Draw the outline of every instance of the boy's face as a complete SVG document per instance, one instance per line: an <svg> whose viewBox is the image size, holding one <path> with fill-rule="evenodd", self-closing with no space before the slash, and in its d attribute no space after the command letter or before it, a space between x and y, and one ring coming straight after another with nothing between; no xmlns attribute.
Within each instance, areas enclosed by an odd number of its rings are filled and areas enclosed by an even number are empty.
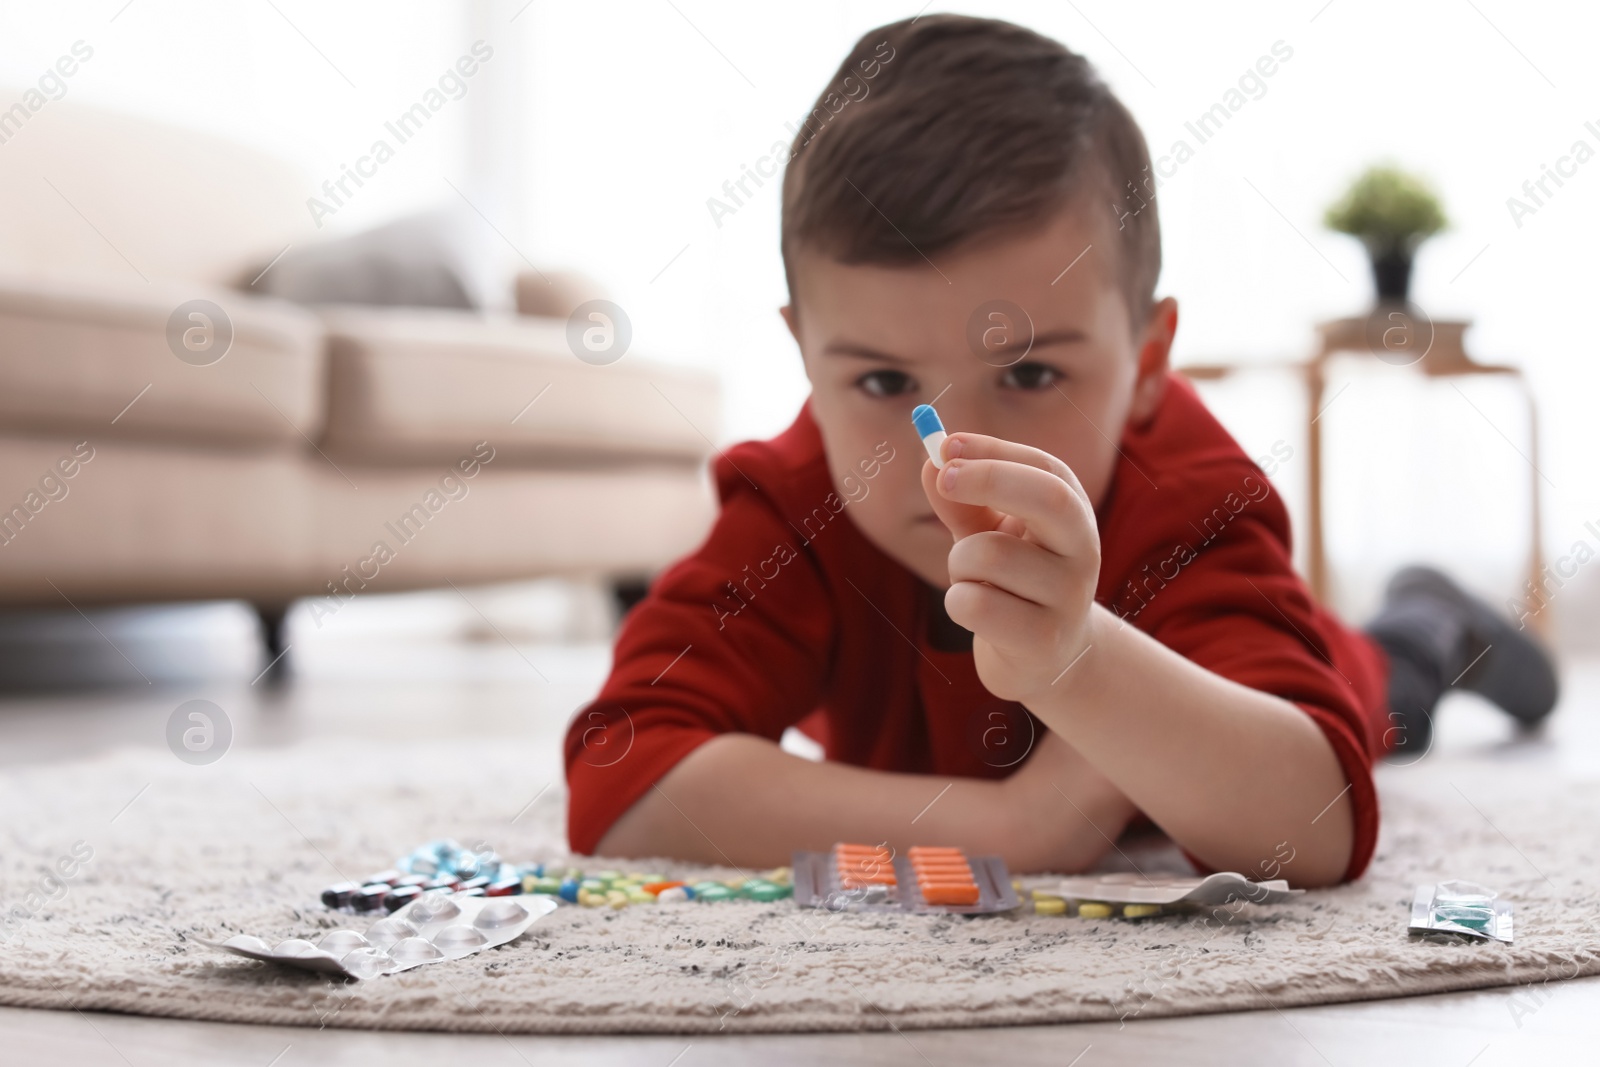
<svg viewBox="0 0 1600 1067"><path fill-rule="evenodd" d="M953 541L925 497L919 474L926 456L909 415L918 403L935 403L947 430L976 432L1031 445L1056 455L1072 468L1097 508L1109 488L1123 428L1152 416L1160 400L1177 308L1170 298L1157 303L1146 324L1134 330L1117 275L1118 233L1072 204L1026 235L945 251L930 263L904 266L846 265L801 248L794 267L797 305L781 309L802 353L812 388L811 410L819 427L836 489L857 526L876 546L937 588L949 587L946 561ZM1022 309L1031 323L1031 347L1027 320L988 317L996 300ZM895 449L894 457L867 480L875 450L885 440Z"/></svg>

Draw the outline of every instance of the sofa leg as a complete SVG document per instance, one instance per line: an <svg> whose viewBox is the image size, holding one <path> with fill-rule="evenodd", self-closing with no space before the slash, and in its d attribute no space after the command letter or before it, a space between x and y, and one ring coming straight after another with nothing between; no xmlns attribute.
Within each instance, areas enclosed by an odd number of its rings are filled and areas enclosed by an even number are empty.
<svg viewBox="0 0 1600 1067"><path fill-rule="evenodd" d="M253 605L261 627L263 645L269 664L261 680L268 684L280 684L288 675L286 618L289 605L267 605L258 603Z"/></svg>
<svg viewBox="0 0 1600 1067"><path fill-rule="evenodd" d="M618 611L618 619L625 618L629 611L646 596L649 589L649 579L640 577L630 577L613 580L611 584L611 592Z"/></svg>

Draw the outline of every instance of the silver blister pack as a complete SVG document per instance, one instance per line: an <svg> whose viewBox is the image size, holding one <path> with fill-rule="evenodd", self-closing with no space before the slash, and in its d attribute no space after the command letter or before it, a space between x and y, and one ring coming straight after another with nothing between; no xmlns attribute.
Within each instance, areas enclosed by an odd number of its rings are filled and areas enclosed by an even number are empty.
<svg viewBox="0 0 1600 1067"><path fill-rule="evenodd" d="M491 898L457 896L438 892L425 894L387 917L375 921L363 931L338 929L325 933L317 940L289 939L272 946L259 937L241 934L220 942L200 940L204 944L227 953L303 969L361 979L396 973L418 966L452 960L510 942L558 906L552 897L537 895Z"/></svg>

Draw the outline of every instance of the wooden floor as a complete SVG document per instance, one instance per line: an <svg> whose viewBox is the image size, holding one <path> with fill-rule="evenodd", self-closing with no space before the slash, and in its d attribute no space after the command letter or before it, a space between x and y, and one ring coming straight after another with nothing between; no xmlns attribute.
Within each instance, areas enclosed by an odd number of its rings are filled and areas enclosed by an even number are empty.
<svg viewBox="0 0 1600 1067"><path fill-rule="evenodd" d="M1374 1063L1485 1067L1504 1064L1591 1062L1600 1032L1600 978L1562 984L1328 1006L1112 1024L905 1033L695 1038L641 1037L560 1038L341 1031L227 1025L92 1013L0 1009L0 1063L76 1065L217 1065L380 1064L388 1066L471 1062L477 1067L579 1063L685 1067L712 1064L968 1064L1001 1058L1005 1066L1093 1067L1142 1063L1363 1065ZM251 682L250 652L236 646L246 624L222 616L222 625L185 626L168 618L146 635L133 619L99 620L119 651L96 667L100 688L0 693L0 764L60 762L122 745L162 745L165 717L181 701L204 696L229 709L238 745L284 748L339 735L437 736L441 732L514 730L520 738L545 740L553 753L567 716L595 689L608 664L604 645L542 642L507 625L477 643L394 629L295 634L300 673L280 690ZM1600 663L1568 664L1564 701L1542 738L1517 739L1497 714L1467 698L1451 698L1429 763L1536 760L1548 766L1552 790L1567 776L1600 777ZM51 649L0 649L0 662L73 662L72 641L106 640L86 628L50 629ZM126 684L116 684L123 654L151 680L128 671ZM0 620L0 644L20 631Z"/></svg>

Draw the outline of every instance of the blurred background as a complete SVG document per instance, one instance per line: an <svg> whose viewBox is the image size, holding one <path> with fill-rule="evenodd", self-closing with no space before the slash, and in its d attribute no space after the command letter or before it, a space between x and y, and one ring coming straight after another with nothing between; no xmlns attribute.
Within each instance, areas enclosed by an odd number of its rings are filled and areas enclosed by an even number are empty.
<svg viewBox="0 0 1600 1067"><path fill-rule="evenodd" d="M776 179L731 199L726 188L795 129L857 36L916 7L876 2L750 5L697 0L616 3L111 0L71 5L0 4L0 507L13 516L0 552L0 685L20 694L64 687L230 685L255 694L283 678L353 684L372 677L567 685L567 712L600 682L615 616L654 571L698 542L713 512L703 466L714 447L783 430L807 393L799 357L775 310L785 301ZM963 3L950 10L1016 20L1087 54L1139 120L1158 162L1165 265L1159 288L1182 304L1176 355L1250 454L1280 456L1273 479L1295 510L1298 561L1344 614L1360 621L1397 565L1432 560L1499 604L1522 603L1568 658L1595 653L1600 607L1600 481L1591 476L1592 409L1600 368L1581 308L1591 306L1600 185L1594 7L1468 2L1082 3ZM1449 225L1416 245L1403 321L1378 308L1368 246L1327 226L1325 213L1371 165L1393 165L1431 188ZM1530 564L1562 569L1529 601Z"/></svg>

